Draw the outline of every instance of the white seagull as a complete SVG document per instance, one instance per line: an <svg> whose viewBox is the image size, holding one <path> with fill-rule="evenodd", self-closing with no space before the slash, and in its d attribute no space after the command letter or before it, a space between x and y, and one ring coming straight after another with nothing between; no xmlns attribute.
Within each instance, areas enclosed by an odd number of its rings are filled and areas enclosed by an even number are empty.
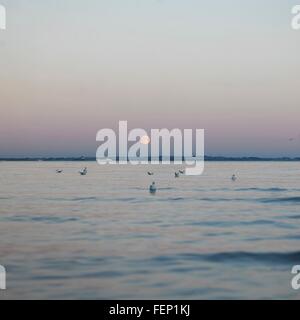
<svg viewBox="0 0 300 320"><path fill-rule="evenodd" d="M79 171L79 174L83 176L87 174L87 169L86 166L83 170Z"/></svg>

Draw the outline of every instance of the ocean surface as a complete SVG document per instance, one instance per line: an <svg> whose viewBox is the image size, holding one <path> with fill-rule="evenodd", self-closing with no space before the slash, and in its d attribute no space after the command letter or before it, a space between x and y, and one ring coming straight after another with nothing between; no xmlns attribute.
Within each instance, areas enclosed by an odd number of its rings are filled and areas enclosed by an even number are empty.
<svg viewBox="0 0 300 320"><path fill-rule="evenodd" d="M92 162L0 162L0 262L7 270L7 291L0 291L0 299L296 299L300 298L300 291L291 289L292 266L300 263L300 162L207 162L203 176L173 178L175 170L184 167L171 165L145 166L120 165L100 166ZM148 189L153 180L158 188L156 195L149 194ZM88 176L80 176L77 171L88 166ZM239 177L236 182L231 181L232 173ZM147 176L148 169L155 172L154 176ZM62 174L55 173L58 168L65 170Z"/></svg>

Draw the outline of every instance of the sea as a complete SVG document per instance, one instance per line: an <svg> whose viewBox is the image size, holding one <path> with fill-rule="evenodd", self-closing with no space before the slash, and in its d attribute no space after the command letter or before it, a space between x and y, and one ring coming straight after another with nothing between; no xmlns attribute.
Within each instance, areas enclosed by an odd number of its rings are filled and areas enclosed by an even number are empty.
<svg viewBox="0 0 300 320"><path fill-rule="evenodd" d="M184 165L111 165L101 166L94 162L29 162L0 162L0 264L6 269L6 290L0 290L0 299L232 299L300 299L300 292L291 286L293 266L300 265L300 162L206 162L203 175L174 177L175 170L184 169ZM157 194L149 194L149 186L154 180L157 187ZM82 176L77 172L85 167L89 168L86 176ZM230 179L234 173L237 177L237 182ZM153 171L154 175L149 176L146 171ZM63 170L61 174L56 173L57 168Z"/></svg>

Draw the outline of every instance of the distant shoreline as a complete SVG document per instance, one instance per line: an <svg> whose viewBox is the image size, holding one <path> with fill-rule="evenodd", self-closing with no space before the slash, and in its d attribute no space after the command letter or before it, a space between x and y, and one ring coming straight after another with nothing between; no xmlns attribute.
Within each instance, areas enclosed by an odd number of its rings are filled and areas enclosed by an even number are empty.
<svg viewBox="0 0 300 320"><path fill-rule="evenodd" d="M296 162L300 161L300 157L290 158L292 157L277 157L273 158L255 157L235 157L213 156L205 156L205 161L229 161L234 162L232 161L249 162L266 162L270 161L277 162ZM69 162L96 161L96 157L44 157L40 158L34 157L29 157L17 158L10 157L6 158L0 158L0 162L37 162L41 161L46 162L61 162L65 161ZM171 163L175 159L171 157ZM119 160L117 157L117 161ZM152 159L148 159L149 161Z"/></svg>

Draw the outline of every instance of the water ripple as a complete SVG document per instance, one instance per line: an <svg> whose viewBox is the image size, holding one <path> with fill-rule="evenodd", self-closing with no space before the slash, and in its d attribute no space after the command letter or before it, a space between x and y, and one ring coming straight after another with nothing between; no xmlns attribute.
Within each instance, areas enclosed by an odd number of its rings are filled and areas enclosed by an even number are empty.
<svg viewBox="0 0 300 320"><path fill-rule="evenodd" d="M192 261L204 261L216 263L224 263L228 262L241 263L246 263L250 262L254 263L271 264L288 264L299 263L300 259L300 251L290 252L286 253L282 252L255 252L235 251L233 252L221 252L210 254L185 253L177 255L167 256L156 256L150 260L155 263L170 265L179 261L183 261L187 262Z"/></svg>
<svg viewBox="0 0 300 320"><path fill-rule="evenodd" d="M267 203L284 203L299 204L300 202L300 197L286 197L282 198L275 198L265 199L261 199L262 202Z"/></svg>

